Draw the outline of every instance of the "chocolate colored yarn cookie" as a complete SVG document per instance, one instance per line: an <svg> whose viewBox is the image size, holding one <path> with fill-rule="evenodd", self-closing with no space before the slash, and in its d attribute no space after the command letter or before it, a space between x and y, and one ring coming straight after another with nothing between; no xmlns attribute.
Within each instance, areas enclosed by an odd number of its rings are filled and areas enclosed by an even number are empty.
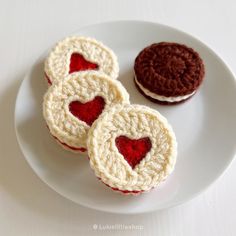
<svg viewBox="0 0 236 236"><path fill-rule="evenodd" d="M138 55L135 60L134 68L135 76L135 82L138 87L146 97L153 101L161 102L163 104L176 104L189 98L194 95L201 83L204 77L205 71L203 62L198 53L185 45L176 43L164 42L153 44L143 49Z"/></svg>

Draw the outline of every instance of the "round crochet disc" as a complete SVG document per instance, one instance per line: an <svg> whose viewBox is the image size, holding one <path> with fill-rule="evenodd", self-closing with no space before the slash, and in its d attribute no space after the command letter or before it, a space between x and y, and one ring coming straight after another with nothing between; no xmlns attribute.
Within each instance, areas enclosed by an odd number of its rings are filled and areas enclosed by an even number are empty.
<svg viewBox="0 0 236 236"><path fill-rule="evenodd" d="M138 55L135 60L134 68L135 76L134 80L137 86L148 99L158 101L164 104L178 103L187 99L194 95L196 91L202 82L205 72L203 62L198 53L192 49L182 44L165 42L153 44L143 49Z"/></svg>
<svg viewBox="0 0 236 236"><path fill-rule="evenodd" d="M124 104L129 103L129 96L125 89L119 81L111 79L106 75L98 72L77 72L69 75L64 79L52 85L48 90L44 97L43 108L43 114L50 132L56 139L61 144L67 149L77 152L82 152L86 151L86 146L87 134L90 127L97 118L110 107L114 106L116 104Z"/></svg>
<svg viewBox="0 0 236 236"><path fill-rule="evenodd" d="M68 75L74 72L85 71L97 71L102 72L114 79L118 77L119 68L117 58L113 51L100 42L94 39L85 37L74 36L68 37L61 41L57 43L55 47L53 48L45 62L45 77L48 83L51 84L62 79Z"/></svg>
<svg viewBox="0 0 236 236"><path fill-rule="evenodd" d="M103 182L114 190L127 194L135 194L148 191L159 184L173 171L176 160L177 152L177 145L175 135L171 127L163 116L156 111L145 106L139 105L117 105L105 111L94 123L89 131L87 143L88 150L88 154L90 158L90 164L96 175Z"/></svg>

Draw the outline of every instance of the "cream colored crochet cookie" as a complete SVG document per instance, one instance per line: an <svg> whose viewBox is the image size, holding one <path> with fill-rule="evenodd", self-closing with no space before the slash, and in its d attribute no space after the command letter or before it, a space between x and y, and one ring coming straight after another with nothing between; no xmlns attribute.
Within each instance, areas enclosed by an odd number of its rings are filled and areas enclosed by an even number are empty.
<svg viewBox="0 0 236 236"><path fill-rule="evenodd" d="M104 73L112 78L116 79L118 76L119 68L116 55L114 54L112 50L96 40L91 38L75 36L71 36L73 37L68 37L61 41L57 43L55 47L53 48L45 62L45 76L49 84L59 81L68 75L74 72L89 70L95 70Z"/></svg>
<svg viewBox="0 0 236 236"><path fill-rule="evenodd" d="M96 175L103 182L114 190L127 194L136 194L150 190L162 182L173 171L176 160L177 152L177 145L175 135L171 127L163 116L155 110L149 108L141 105L117 105L105 111L94 123L90 129L88 135L87 145L88 149L88 154L90 158L90 164Z"/></svg>
<svg viewBox="0 0 236 236"><path fill-rule="evenodd" d="M107 75L97 72L85 71L87 72L82 72L72 73L62 80L52 85L48 90L44 97L43 108L43 114L51 134L67 149L75 151L86 151L86 143L88 130L94 121L99 117L101 113L106 111L106 109L116 104L125 104L129 103L129 96L125 89L119 81L111 79Z"/></svg>

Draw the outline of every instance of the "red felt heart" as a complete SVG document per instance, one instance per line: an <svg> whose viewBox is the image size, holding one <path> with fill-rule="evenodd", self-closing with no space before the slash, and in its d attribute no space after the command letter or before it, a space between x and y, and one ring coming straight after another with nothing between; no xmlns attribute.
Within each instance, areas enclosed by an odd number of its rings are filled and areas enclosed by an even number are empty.
<svg viewBox="0 0 236 236"><path fill-rule="evenodd" d="M96 96L94 99L88 102L84 103L82 103L78 101L72 101L69 105L69 109L72 114L79 119L85 122L90 126L92 125L92 124L98 117L102 112L105 106L105 102L103 98L99 96Z"/></svg>
<svg viewBox="0 0 236 236"><path fill-rule="evenodd" d="M72 73L77 71L92 70L98 69L98 65L95 63L90 62L85 59L81 54L77 53L73 53L71 56L70 61L70 68L69 73Z"/></svg>
<svg viewBox="0 0 236 236"><path fill-rule="evenodd" d="M134 169L136 165L140 163L141 161L146 155L150 150L152 146L150 139L148 137L135 140L136 139L131 139L125 136L120 136L115 139L116 145L120 153L123 155L125 159L133 169Z"/></svg>

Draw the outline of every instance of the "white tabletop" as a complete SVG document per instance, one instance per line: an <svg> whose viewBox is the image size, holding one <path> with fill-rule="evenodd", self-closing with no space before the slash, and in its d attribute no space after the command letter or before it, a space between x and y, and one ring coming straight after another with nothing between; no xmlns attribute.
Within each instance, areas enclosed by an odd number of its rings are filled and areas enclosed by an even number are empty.
<svg viewBox="0 0 236 236"><path fill-rule="evenodd" d="M59 235L154 235L169 236L188 235L221 236L236 235L236 186L235 182L236 176L236 165L235 161L222 177L201 195L184 205L163 211L149 214L128 216L104 213L88 209L75 204L60 196L43 183L34 173L24 159L16 140L14 129L14 105L17 91L25 73L42 52L59 39L69 34L82 26L103 21L126 19L144 20L162 23L176 27L196 36L208 44L226 60L231 67L236 73L236 2L228 0L220 1L203 0L195 1L181 0L177 1L165 0L118 0L89 0L51 1L46 0L34 1L6 1L2 0L0 10L0 101L1 117L0 130L1 134L0 149L0 235Z"/></svg>

